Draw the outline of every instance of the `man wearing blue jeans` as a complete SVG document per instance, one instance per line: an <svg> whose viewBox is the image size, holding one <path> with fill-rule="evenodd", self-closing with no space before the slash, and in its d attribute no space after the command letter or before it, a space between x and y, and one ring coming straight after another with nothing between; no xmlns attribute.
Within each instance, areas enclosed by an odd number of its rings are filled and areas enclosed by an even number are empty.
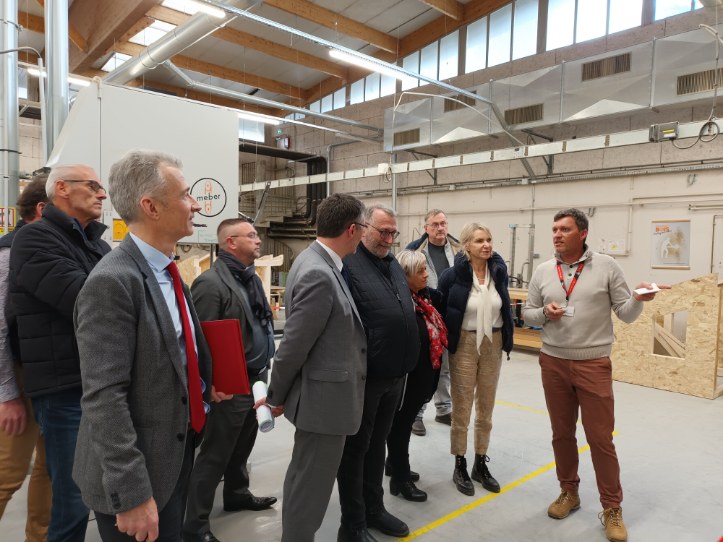
<svg viewBox="0 0 723 542"><path fill-rule="evenodd" d="M80 542L84 541L89 513L71 476L81 411L81 383L79 361L72 318L76 298L89 273L110 247L100 238L106 227L98 222L106 192L94 170L86 165L59 165L52 169L45 187L50 203L44 208L41 219L20 229L13 240L10 256L8 313L16 355L21 359L26 394L31 398L34 414L45 440L46 462L52 486L52 506L47 542Z"/></svg>

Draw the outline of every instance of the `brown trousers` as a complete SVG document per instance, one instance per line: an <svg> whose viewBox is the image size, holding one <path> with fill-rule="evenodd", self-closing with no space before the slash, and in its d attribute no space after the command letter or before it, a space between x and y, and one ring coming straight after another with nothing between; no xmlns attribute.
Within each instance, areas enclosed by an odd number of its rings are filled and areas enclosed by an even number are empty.
<svg viewBox="0 0 723 542"><path fill-rule="evenodd" d="M582 423L590 449L601 503L604 509L620 506L623 496L620 480L620 470L612 435L614 427L614 403L611 361L609 357L586 360L567 360L540 353L539 360L544 391L552 429L552 443L556 464L557 475L562 489L577 493L580 480L578 473L579 456L576 435L576 426L579 410L582 415Z"/></svg>
<svg viewBox="0 0 723 542"><path fill-rule="evenodd" d="M500 332L493 333L493 343L485 337L477 353L475 332L462 330L456 352L449 357L452 402L451 451L452 455L466 455L468 428L473 401L475 406L474 440L475 453L482 455L487 454L492 426L492 417L502 360L502 337Z"/></svg>
<svg viewBox="0 0 723 542"><path fill-rule="evenodd" d="M51 500L52 490L45 462L45 448L42 436L34 417L30 400L25 398L27 424L23 434L11 437L0 429L0 518L2 518L7 504L13 495L22 485L28 472L33 453L35 449L35 460L28 487L27 503L26 542L42 542L46 541L51 509Z"/></svg>

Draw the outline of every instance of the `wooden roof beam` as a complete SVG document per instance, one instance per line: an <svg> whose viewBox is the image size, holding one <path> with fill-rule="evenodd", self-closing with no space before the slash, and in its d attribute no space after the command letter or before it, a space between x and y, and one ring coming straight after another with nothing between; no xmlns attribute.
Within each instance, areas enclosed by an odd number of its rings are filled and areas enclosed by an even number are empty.
<svg viewBox="0 0 723 542"><path fill-rule="evenodd" d="M347 78L347 69L333 62L263 38L228 27L224 27L214 32L213 37L244 47L256 50L270 56L313 69L344 80ZM187 21L190 16L172 9L161 6L155 6L146 14L154 19L178 26Z"/></svg>
<svg viewBox="0 0 723 542"><path fill-rule="evenodd" d="M464 13L464 6L455 0L419 0L424 4L455 20L462 20Z"/></svg>
<svg viewBox="0 0 723 542"><path fill-rule="evenodd" d="M69 67L72 72L81 71L88 68L110 48L118 39L132 28L154 6L158 4L163 0L75 0L70 8L69 21L82 35L87 36L87 44L86 51L71 49L69 53Z"/></svg>
<svg viewBox="0 0 723 542"><path fill-rule="evenodd" d="M87 52L88 48L88 44L86 39L82 35L73 24L69 23L69 29L68 27L69 37L70 41L83 52ZM44 8L45 4L45 0L37 0L39 5Z"/></svg>
<svg viewBox="0 0 723 542"><path fill-rule="evenodd" d="M398 46L398 40L390 35L321 7L306 0L264 0L265 4L329 28L345 35L359 39L387 52L396 53Z"/></svg>

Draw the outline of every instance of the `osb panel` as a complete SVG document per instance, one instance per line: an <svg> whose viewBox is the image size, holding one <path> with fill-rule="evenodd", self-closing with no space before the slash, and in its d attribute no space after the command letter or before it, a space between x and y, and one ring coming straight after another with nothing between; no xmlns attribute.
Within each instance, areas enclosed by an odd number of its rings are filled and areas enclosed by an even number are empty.
<svg viewBox="0 0 723 542"><path fill-rule="evenodd" d="M674 285L672 289L658 293L654 301L646 303L642 314L633 324L625 324L614 317L615 342L612 350L613 376L616 380L712 399L716 397L716 365L723 351L723 324L720 320L722 295L715 273ZM688 311L685 346L686 354L684 359L662 356L653 354L653 318L680 311Z"/></svg>
<svg viewBox="0 0 723 542"><path fill-rule="evenodd" d="M180 261L177 265L182 279L189 287L199 275L210 267L210 256L205 256L200 258L196 257L190 257Z"/></svg>

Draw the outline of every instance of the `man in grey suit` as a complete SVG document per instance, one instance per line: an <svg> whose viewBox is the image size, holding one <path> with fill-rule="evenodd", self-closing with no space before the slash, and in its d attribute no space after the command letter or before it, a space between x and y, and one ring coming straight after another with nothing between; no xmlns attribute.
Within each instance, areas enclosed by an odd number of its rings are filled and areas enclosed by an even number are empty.
<svg viewBox="0 0 723 542"><path fill-rule="evenodd" d="M83 388L82 411L73 475L85 502L94 512L102 540L180 540L187 485L192 466L195 442L205 420L205 404L212 396L210 355L186 287L181 285L173 256L176 242L193 232L193 214L200 209L183 176L181 163L173 156L153 151L131 151L112 166L108 182L113 206L126 223L130 233L121 244L95 267L77 298L75 319Z"/></svg>
<svg viewBox="0 0 723 542"><path fill-rule="evenodd" d="M258 381L267 382L270 359L274 354L273 315L254 265L255 259L260 256L261 242L254 226L247 219L235 218L222 221L217 230L217 235L220 251L211 269L201 274L193 283L191 290L195 307L201 321L235 319L240 323L250 385ZM225 511L262 510L270 507L278 500L274 497L257 497L250 493L247 461L255 443L258 430L253 396L249 394L236 394L231 400L215 405L209 415L201 450L196 460L191 477L183 537L185 542L218 542L210 528L209 516L212 510L217 486L223 477L223 506Z"/></svg>
<svg viewBox="0 0 723 542"><path fill-rule="evenodd" d="M274 358L267 404L282 408L287 418L296 426L294 448L283 486L282 542L311 542L325 515L347 435L356 433L361 422L366 374L366 338L363 326L342 272L342 258L356 250L364 227L362 203L351 195L335 194L319 203L317 217L317 240L297 257L288 275L285 301L287 317L283 339Z"/></svg>

